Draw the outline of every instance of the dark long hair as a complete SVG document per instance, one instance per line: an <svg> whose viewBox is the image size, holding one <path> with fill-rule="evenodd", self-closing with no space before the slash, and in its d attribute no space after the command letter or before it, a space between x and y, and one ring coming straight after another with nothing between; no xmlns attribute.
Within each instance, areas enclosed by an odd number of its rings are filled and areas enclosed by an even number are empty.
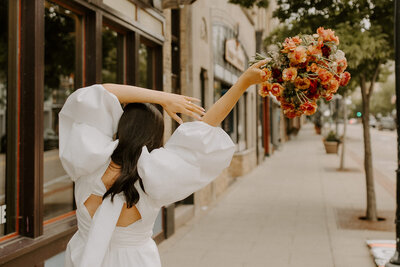
<svg viewBox="0 0 400 267"><path fill-rule="evenodd" d="M157 108L153 104L132 103L125 106L123 114L120 119L117 132L117 138L119 142L111 157L112 161L121 167L120 175L104 195L103 200L110 194L112 201L116 194L123 192L126 199L127 207L129 208L136 204L139 200L139 194L134 185L137 180L139 180L141 188L145 190L141 179L137 170L137 163L142 151L142 147L146 146L149 151L158 148L162 146L164 127L163 117Z"/></svg>

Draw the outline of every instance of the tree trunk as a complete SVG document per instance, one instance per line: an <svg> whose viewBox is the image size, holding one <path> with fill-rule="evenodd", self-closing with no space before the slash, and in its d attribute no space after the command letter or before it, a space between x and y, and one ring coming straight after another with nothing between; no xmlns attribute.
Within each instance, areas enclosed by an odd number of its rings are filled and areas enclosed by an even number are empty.
<svg viewBox="0 0 400 267"><path fill-rule="evenodd" d="M370 221L377 221L378 217L377 215L376 198L374 184L373 172L372 157L371 143L369 121L369 115L370 95L367 91L367 87L365 82L365 78L362 77L361 80L362 104L362 121L363 125L364 147L364 164L366 180L367 198L367 204L366 219Z"/></svg>
<svg viewBox="0 0 400 267"><path fill-rule="evenodd" d="M347 129L348 119L347 108L346 99L346 95L344 92L343 99L343 109L344 117L343 121L344 125L343 128L342 147L341 154L340 165L339 169L342 170L344 170L345 169L344 164L345 155L346 141Z"/></svg>

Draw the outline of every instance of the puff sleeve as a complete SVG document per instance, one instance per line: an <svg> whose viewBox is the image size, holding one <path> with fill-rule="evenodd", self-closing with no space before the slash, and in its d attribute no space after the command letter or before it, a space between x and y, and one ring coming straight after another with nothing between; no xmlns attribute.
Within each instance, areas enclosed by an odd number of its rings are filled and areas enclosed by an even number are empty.
<svg viewBox="0 0 400 267"><path fill-rule="evenodd" d="M218 176L230 164L235 148L234 144L227 133L218 127L213 127L203 122L188 122L179 126L163 148L156 149L149 153L146 147L143 147L141 156L138 161L138 172L143 182L146 193L156 201L161 206L183 199L192 193L205 186Z"/></svg>
<svg viewBox="0 0 400 267"><path fill-rule="evenodd" d="M95 85L79 89L70 95L59 114L59 154L62 165L69 176L75 181L82 176L89 175L106 164L118 143L118 140L113 140L113 136L117 130L118 123L123 111L119 102L116 96L109 92L101 85Z"/></svg>

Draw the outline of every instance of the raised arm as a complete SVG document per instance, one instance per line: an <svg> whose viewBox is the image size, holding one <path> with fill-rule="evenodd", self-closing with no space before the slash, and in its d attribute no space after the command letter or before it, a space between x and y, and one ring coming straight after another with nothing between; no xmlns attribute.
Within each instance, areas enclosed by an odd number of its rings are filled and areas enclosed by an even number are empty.
<svg viewBox="0 0 400 267"><path fill-rule="evenodd" d="M218 126L226 117L249 86L260 83L264 81L265 72L260 69L261 66L268 62L268 60L264 60L257 63L248 68L240 77L236 83L210 108L204 116L202 120L206 123L212 126Z"/></svg>
<svg viewBox="0 0 400 267"><path fill-rule="evenodd" d="M108 91L115 95L121 103L133 103L137 102L144 103L152 103L161 105L168 114L179 123L183 123L182 119L175 113L185 114L201 121L201 116L205 114L203 108L193 103L194 102L200 102L200 100L195 98L159 91L141 88L139 87L126 85L112 84L103 84L103 87Z"/></svg>

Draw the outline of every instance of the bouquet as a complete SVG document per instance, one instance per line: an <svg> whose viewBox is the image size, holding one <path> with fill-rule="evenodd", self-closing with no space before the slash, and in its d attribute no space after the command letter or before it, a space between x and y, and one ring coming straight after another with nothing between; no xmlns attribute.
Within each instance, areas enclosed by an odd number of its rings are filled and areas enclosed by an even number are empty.
<svg viewBox="0 0 400 267"><path fill-rule="evenodd" d="M303 114L310 115L315 114L317 107L316 101L320 98L324 98L329 102L340 86L346 86L350 79L350 73L344 71L347 67L347 62L344 52L338 49L339 39L330 28L326 30L322 27L319 27L316 34L310 35L302 35L286 38L284 42L277 44L281 51L269 52L268 55L271 59L268 63L261 67L265 73L263 82L259 92L261 96L265 97L271 94L275 96L280 103L284 113L290 119ZM250 65L268 58L258 53Z"/></svg>

